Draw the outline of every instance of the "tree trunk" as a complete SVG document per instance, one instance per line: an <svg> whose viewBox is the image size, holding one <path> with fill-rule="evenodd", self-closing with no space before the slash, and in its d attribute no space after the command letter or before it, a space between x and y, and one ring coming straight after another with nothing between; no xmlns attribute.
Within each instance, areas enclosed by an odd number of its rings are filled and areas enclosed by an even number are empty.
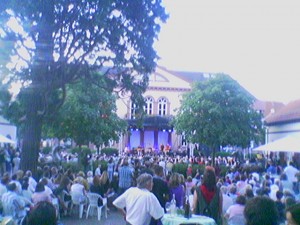
<svg viewBox="0 0 300 225"><path fill-rule="evenodd" d="M24 123L25 128L24 129L23 143L21 157L21 169L25 170L31 170L34 175L36 175L38 162L43 121L43 117L47 112L47 103L44 97L45 92L50 92L52 91L48 84L51 82L51 64L53 61L53 37L54 5L54 0L43 1L43 4L41 16L41 21L36 28L39 34L37 38L34 61L31 70L31 85L24 90L24 103L26 117Z"/></svg>
<svg viewBox="0 0 300 225"><path fill-rule="evenodd" d="M32 90L34 92L28 93L27 99L27 103L26 110L27 110L26 117L24 125L24 133L22 145L21 160L21 170L25 171L30 169L35 176L37 169L39 152L40 148L40 144L42 128L42 119L38 114L38 110L40 107L40 97Z"/></svg>

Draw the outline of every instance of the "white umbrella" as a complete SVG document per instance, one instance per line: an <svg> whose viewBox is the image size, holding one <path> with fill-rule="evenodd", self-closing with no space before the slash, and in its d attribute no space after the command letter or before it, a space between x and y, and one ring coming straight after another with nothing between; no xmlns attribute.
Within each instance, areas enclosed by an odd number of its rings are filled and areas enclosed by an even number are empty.
<svg viewBox="0 0 300 225"><path fill-rule="evenodd" d="M284 137L269 143L265 144L253 149L253 151L259 151L278 152L300 152L300 136L298 135L290 135L285 137Z"/></svg>
<svg viewBox="0 0 300 225"><path fill-rule="evenodd" d="M0 143L9 143L13 144L16 143L12 140L8 138L3 135L0 134Z"/></svg>

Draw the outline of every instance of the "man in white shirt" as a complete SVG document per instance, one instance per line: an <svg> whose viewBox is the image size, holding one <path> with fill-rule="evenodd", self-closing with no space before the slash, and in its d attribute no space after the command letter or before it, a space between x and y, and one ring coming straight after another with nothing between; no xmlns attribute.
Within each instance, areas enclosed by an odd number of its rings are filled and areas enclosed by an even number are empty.
<svg viewBox="0 0 300 225"><path fill-rule="evenodd" d="M3 207L3 215L6 216L11 216L15 219L17 220L25 216L26 215L26 211L25 208L26 204L23 198L19 196L16 192L17 192L17 187L15 183L14 182L10 182L7 186L7 192L2 195L1 199Z"/></svg>
<svg viewBox="0 0 300 225"><path fill-rule="evenodd" d="M140 175L137 179L137 187L131 187L115 200L113 203L122 213L126 219L128 225L149 225L152 217L156 220L160 219L164 215L164 211L155 195L151 192L153 185L153 177L149 174L145 173Z"/></svg>
<svg viewBox="0 0 300 225"><path fill-rule="evenodd" d="M99 164L97 168L95 170L95 176L99 176L100 178L101 174L101 164Z"/></svg>
<svg viewBox="0 0 300 225"><path fill-rule="evenodd" d="M287 176L289 182L297 182L297 178L295 176L299 171L296 167L295 169L293 162L290 162L288 166L286 168L285 166L284 172Z"/></svg>
<svg viewBox="0 0 300 225"><path fill-rule="evenodd" d="M223 214L225 214L228 208L232 205L233 205L233 200L230 196L229 198L228 192L228 188L225 186L221 186L220 190L221 190L223 198L223 202L222 206Z"/></svg>

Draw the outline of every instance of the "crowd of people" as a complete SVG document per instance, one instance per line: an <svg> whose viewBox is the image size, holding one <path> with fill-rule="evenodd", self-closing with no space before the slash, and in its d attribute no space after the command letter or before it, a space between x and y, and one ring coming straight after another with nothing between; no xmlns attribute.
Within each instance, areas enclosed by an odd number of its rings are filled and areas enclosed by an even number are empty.
<svg viewBox="0 0 300 225"><path fill-rule="evenodd" d="M275 167L272 161L266 163L263 172L251 172L243 170L242 163L236 157L217 157L213 168L211 158L203 156L199 157L176 156L164 154L156 155L131 155L126 154L118 156L96 156L100 164L95 168L89 168L85 171L76 171L57 165L45 165L38 169L39 173L33 176L31 171L13 170L1 170L0 196L1 202L1 212L3 216L12 216L16 221L20 221L24 224L36 224L32 220L42 213L42 209L53 206L55 213L55 222L49 219L49 225L56 224L59 217L72 215L72 194L80 194L86 208L88 201L87 192L96 193L107 199L109 209L119 209L122 214L126 223L131 225L162 224L161 219L166 211L165 205L174 197L177 208L182 209L187 199L194 214L206 215L214 219L217 224L244 225L272 225L288 223L293 224L300 224L299 219L300 214L298 168L291 162L287 165L279 169ZM174 172L173 168L176 163L187 164L187 169L182 173ZM220 173L219 165L224 165L229 168L225 174ZM204 173L197 169L197 164L205 167ZM103 204L102 200L98 200L99 206ZM103 167L102 161L106 161L105 167Z"/></svg>

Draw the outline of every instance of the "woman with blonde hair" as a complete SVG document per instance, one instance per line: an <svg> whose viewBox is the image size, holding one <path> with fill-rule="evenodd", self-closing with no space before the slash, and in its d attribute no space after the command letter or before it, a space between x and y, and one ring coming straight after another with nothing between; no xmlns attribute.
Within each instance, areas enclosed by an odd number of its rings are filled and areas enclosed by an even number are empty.
<svg viewBox="0 0 300 225"><path fill-rule="evenodd" d="M100 186L101 186L104 193L104 196L107 196L110 192L111 187L108 173L107 171L103 171L103 172L100 178Z"/></svg>

